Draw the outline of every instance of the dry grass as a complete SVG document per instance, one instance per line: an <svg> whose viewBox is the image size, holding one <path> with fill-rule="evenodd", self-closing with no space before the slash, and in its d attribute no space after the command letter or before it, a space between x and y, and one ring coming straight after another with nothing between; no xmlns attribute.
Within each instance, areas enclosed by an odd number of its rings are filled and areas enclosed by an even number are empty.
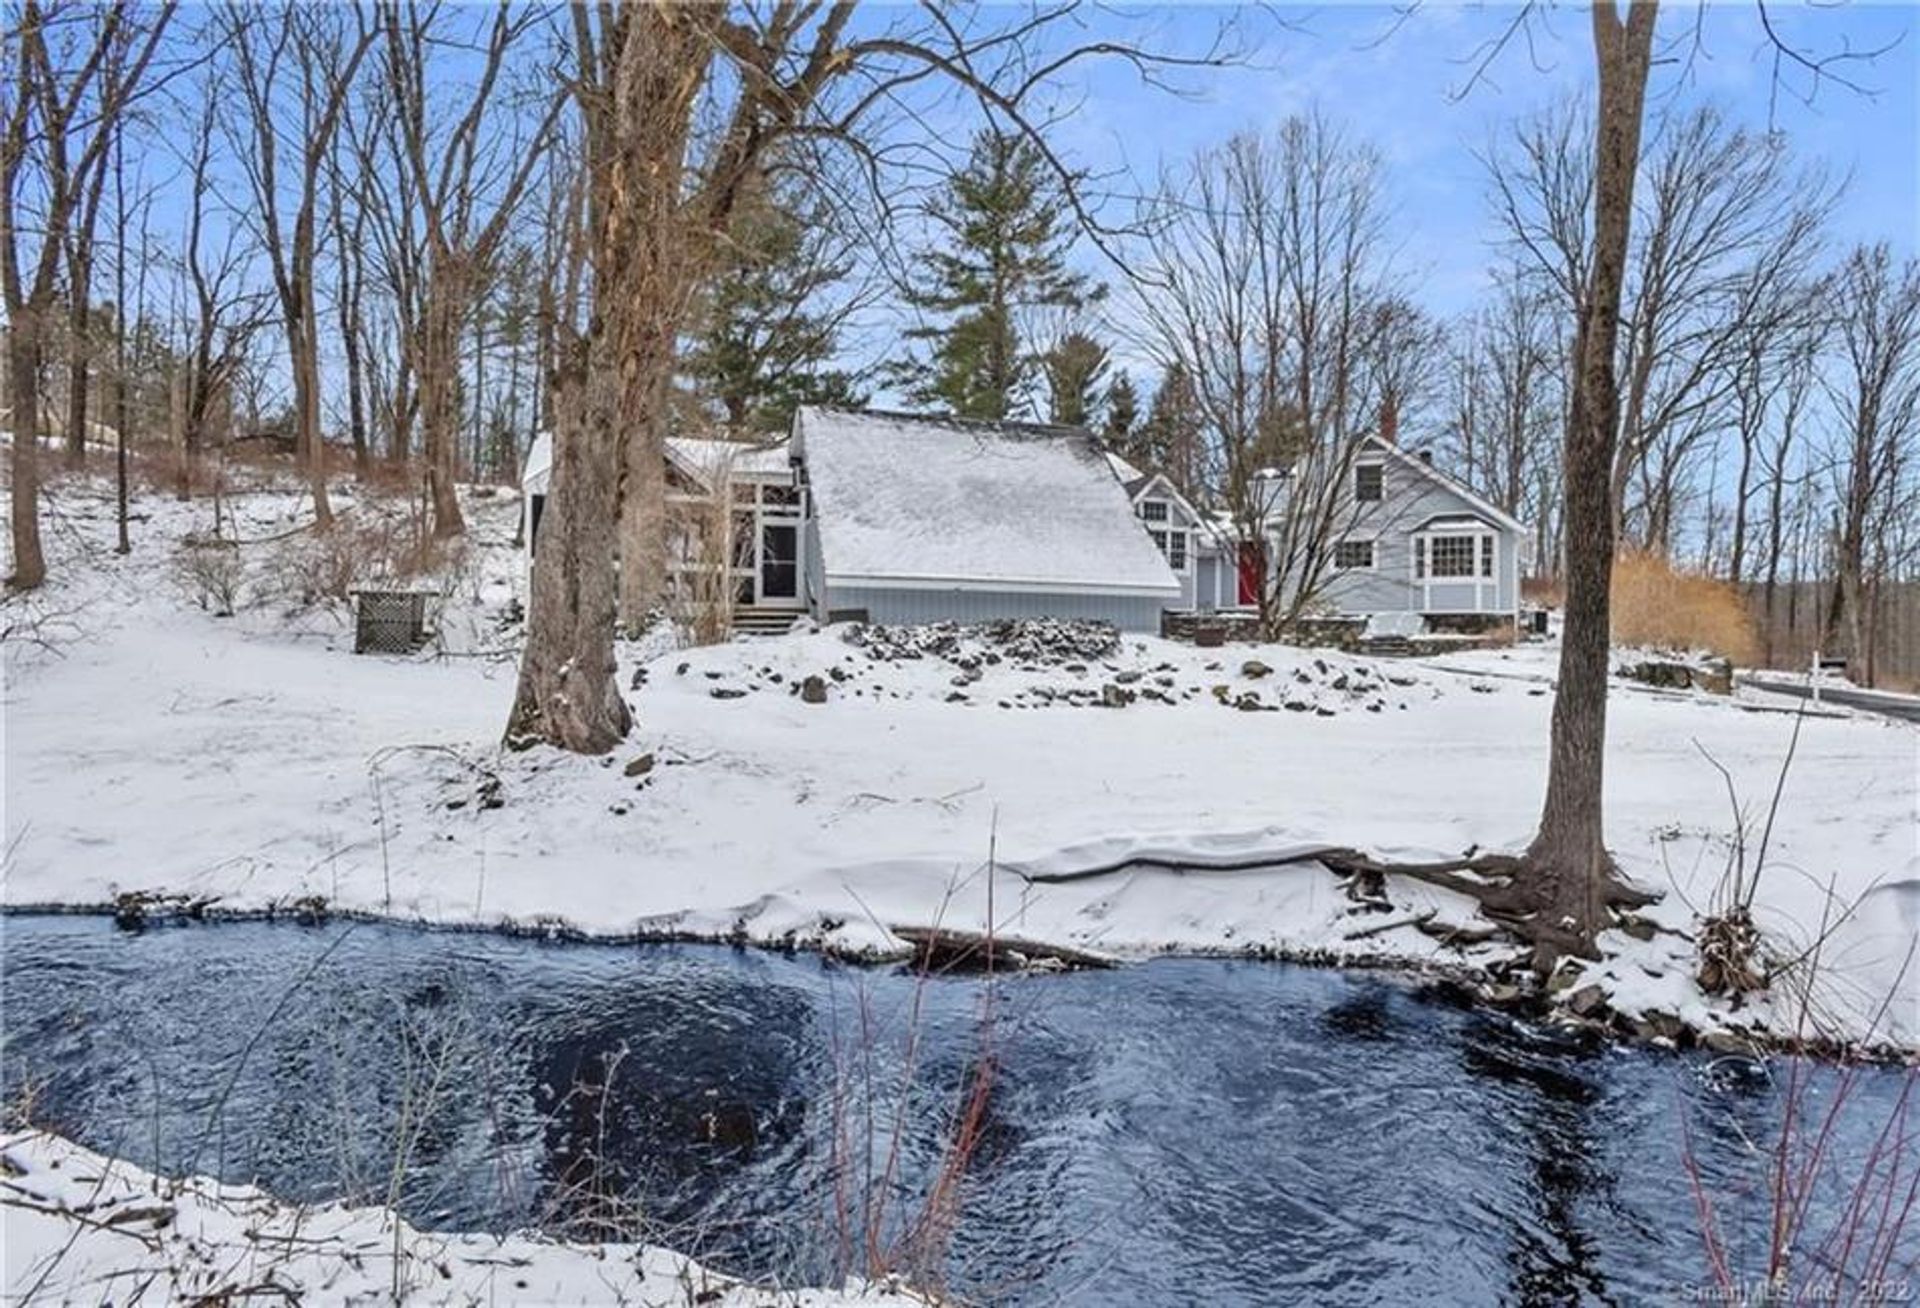
<svg viewBox="0 0 1920 1308"><path fill-rule="evenodd" d="M1750 614L1738 591L1728 583L1676 569L1666 558L1650 553L1625 553L1615 560L1612 584L1612 635L1616 643L1675 649L1708 651L1749 666L1757 653L1757 640Z"/></svg>

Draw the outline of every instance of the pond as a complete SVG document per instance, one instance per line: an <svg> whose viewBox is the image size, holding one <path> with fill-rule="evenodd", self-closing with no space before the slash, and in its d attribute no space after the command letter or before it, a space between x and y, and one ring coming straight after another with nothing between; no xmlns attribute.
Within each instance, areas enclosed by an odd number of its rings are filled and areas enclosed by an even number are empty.
<svg viewBox="0 0 1920 1308"><path fill-rule="evenodd" d="M43 1125L162 1173L209 1172L299 1200L395 1201L421 1227L653 1239L745 1275L817 1281L857 1268L869 1227L880 1245L918 1254L958 1295L988 1303L1533 1303L1678 1301L1709 1278L1692 1183L1696 1175L1743 1267L1764 1270L1769 1150L1786 1104L1840 1104L1805 1228L1810 1245L1843 1224L1851 1184L1912 1078L1889 1070L1862 1074L1574 1045L1394 976L1224 960L1166 959L1115 971L1048 976L936 978L722 946L586 945L369 925L232 924L123 933L99 917L4 917L4 1092ZM1903 1233L1891 1268L1912 1271L1913 1237Z"/></svg>

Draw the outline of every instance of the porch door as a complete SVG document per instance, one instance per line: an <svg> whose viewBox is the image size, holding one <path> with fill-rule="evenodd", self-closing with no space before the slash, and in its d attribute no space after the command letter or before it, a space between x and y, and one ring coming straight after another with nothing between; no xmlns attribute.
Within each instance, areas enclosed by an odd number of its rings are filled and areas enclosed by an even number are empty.
<svg viewBox="0 0 1920 1308"><path fill-rule="evenodd" d="M798 526L792 522L762 521L761 528L758 599L761 603L794 601L798 599Z"/></svg>
<svg viewBox="0 0 1920 1308"><path fill-rule="evenodd" d="M1258 607L1264 570L1261 546L1256 542L1242 542L1239 547L1237 577L1237 603L1242 606Z"/></svg>

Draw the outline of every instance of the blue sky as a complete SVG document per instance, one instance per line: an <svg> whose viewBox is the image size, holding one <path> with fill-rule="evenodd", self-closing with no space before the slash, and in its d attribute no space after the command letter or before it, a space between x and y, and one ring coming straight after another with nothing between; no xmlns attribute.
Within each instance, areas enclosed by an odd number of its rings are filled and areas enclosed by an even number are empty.
<svg viewBox="0 0 1920 1308"><path fill-rule="evenodd" d="M1395 26L1395 10L1380 5L1284 6L1263 12L1202 6L1120 11L1106 21L1125 31L1147 24L1186 48L1195 49L1224 21L1234 22L1253 49L1244 66L1185 74L1185 97L1149 88L1118 62L1087 66L1081 81L1064 92L1077 103L1057 134L1066 152L1095 172L1125 167L1143 177L1243 128L1259 128L1315 106L1381 151L1405 267L1428 308L1446 314L1467 308L1485 284L1485 271L1494 260L1483 170L1475 155L1504 125L1593 82L1587 11L1576 4L1544 10L1530 50L1518 40L1495 59L1484 78L1468 88L1475 52L1512 22L1513 7L1429 3ZM1809 78L1790 72L1776 94L1772 48L1751 0L1705 5L1667 6L1660 41L1675 57L1686 53L1697 19L1700 39L1690 64L1656 67L1650 94L1666 103L1717 102L1739 121L1786 132L1797 153L1853 176L1834 226L1840 242L1887 240L1902 254L1914 254L1920 211L1920 10L1906 5L1768 6L1777 30L1796 47L1827 53L1894 46L1871 63L1847 65L1846 76L1868 88L1865 94L1828 82L1805 104Z"/></svg>

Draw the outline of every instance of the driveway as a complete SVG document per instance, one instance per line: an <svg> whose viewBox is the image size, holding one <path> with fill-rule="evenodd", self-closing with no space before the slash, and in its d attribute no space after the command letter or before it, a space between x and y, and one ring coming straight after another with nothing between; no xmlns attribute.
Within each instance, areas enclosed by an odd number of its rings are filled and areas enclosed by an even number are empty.
<svg viewBox="0 0 1920 1308"><path fill-rule="evenodd" d="M1871 712L1899 720L1920 723L1920 698L1837 686L1823 685L1820 692L1820 701ZM1812 698L1810 688L1804 683L1756 677L1742 677L1742 683L1762 690L1808 699Z"/></svg>

